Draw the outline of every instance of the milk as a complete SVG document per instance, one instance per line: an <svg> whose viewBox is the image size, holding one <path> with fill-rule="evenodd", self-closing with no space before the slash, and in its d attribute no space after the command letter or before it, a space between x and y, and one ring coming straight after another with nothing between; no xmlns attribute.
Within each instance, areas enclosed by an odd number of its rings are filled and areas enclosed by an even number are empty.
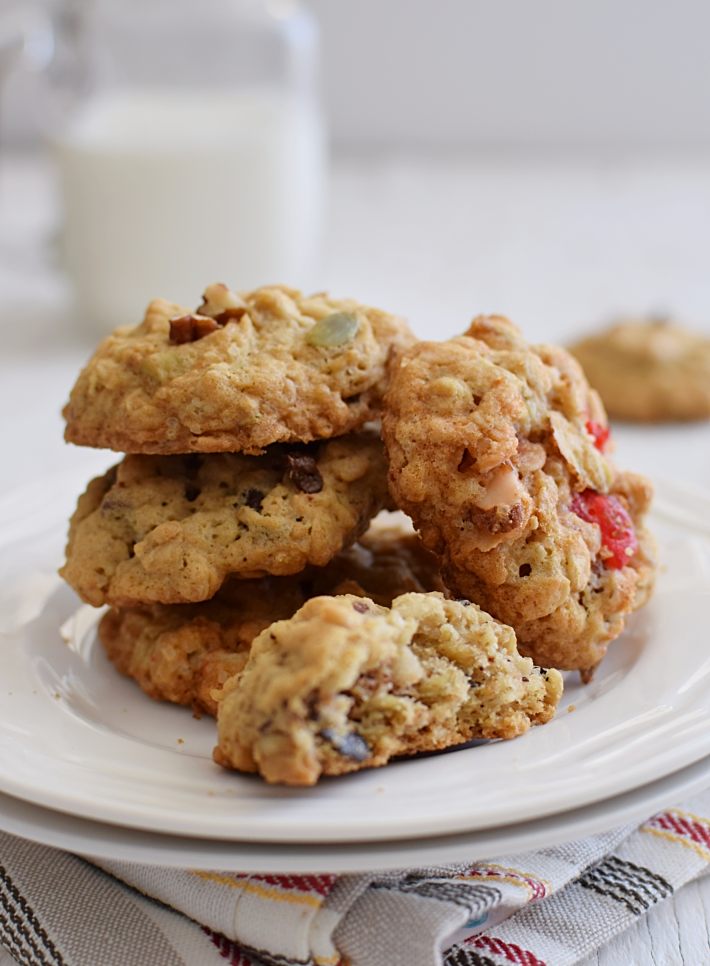
<svg viewBox="0 0 710 966"><path fill-rule="evenodd" d="M238 289L280 280L306 289L317 284L317 254L324 193L324 141L319 118L312 108L289 96L262 89L240 94L169 90L105 95L88 103L56 144L64 213L61 256L73 283L81 315L100 330L139 321L146 303L157 295L195 307L206 284L221 280Z"/></svg>

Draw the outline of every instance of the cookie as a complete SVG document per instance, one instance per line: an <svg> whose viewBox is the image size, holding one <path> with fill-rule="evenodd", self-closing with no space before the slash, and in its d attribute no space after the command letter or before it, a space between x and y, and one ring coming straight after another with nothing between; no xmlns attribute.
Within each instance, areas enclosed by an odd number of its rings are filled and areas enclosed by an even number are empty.
<svg viewBox="0 0 710 966"><path fill-rule="evenodd" d="M577 343L570 350L582 365L589 381L600 394L611 417L629 421L656 422L707 419L710 415L710 338L689 331L667 320L627 320Z"/></svg>
<svg viewBox="0 0 710 966"><path fill-rule="evenodd" d="M301 785L313 785L321 775L336 775L385 764L392 758L451 747L476 738L511 738L552 717L562 692L562 678L557 671L542 671L516 652L515 633L472 605L448 600L438 593L400 595L389 609L353 595L311 598L290 620L274 623L255 639L244 671L228 681L218 708L218 743L213 756L222 767L260 773L268 782Z"/></svg>
<svg viewBox="0 0 710 966"><path fill-rule="evenodd" d="M464 336L444 343L421 342L404 354L394 372L385 403L383 434L390 461L390 489L399 507L411 515L425 545L441 557L445 582L454 595L470 599L515 629L521 651L543 666L581 670L587 678L605 654L608 643L621 633L626 615L644 603L652 587L655 568L654 544L643 523L651 498L651 486L642 476L617 471L608 457L609 433L605 413L596 393L590 389L577 362L561 348L528 345L514 325L501 317L478 317Z"/></svg>
<svg viewBox="0 0 710 966"><path fill-rule="evenodd" d="M325 294L307 296L281 285L238 294L218 283L207 288L203 303L196 311L161 299L152 301L140 326L116 329L100 346L78 378L64 411L67 441L129 453L178 454L193 452L244 452L252 455L277 442L305 442L345 434L359 428L378 415L385 384L387 362L394 349L411 343L414 339L404 320L352 300L336 300Z"/></svg>
<svg viewBox="0 0 710 966"><path fill-rule="evenodd" d="M111 608L103 617L99 625L99 637L110 660L121 673L135 680L146 694L153 698L191 707L197 712L216 715L216 702L211 694L244 668L253 638L275 620L289 617L305 602L306 596L298 577L265 577L254 581L229 580L212 600L196 604L166 605L157 604L136 608Z"/></svg>
<svg viewBox="0 0 710 966"><path fill-rule="evenodd" d="M61 574L85 601L94 605L134 606L146 603L188 603L210 599L230 574L244 578L297 573L310 564L322 566L365 531L371 518L387 503L386 466L380 440L372 433L362 433L301 447L274 447L260 457L237 454L193 454L167 457L132 455L92 483L81 497L70 525L67 560Z"/></svg>
<svg viewBox="0 0 710 966"><path fill-rule="evenodd" d="M274 621L290 618L311 596L332 593L349 593L369 597L388 606L394 597L408 591L428 591L442 588L435 558L424 549L415 534L404 532L401 526L376 521L360 542L341 552L325 568L312 568L292 577L267 577L250 581L228 580L212 600L196 604L145 606L141 608L113 608L104 615L99 626L99 636L109 658L120 672L135 680L151 698L192 706L196 711L216 715L215 692L245 665L252 640Z"/></svg>

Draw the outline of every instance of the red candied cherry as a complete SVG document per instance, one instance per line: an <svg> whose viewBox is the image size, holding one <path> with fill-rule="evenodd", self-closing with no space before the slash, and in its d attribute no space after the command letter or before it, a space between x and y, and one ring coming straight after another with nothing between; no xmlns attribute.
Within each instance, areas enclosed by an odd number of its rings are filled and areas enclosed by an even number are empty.
<svg viewBox="0 0 710 966"><path fill-rule="evenodd" d="M570 504L572 511L585 521L597 524L600 528L602 545L608 553L603 562L608 569L620 569L627 564L638 548L638 543L633 523L623 503L613 495L606 495L588 489L574 495Z"/></svg>
<svg viewBox="0 0 710 966"><path fill-rule="evenodd" d="M586 421L585 426L588 433L593 437L596 448L602 452L605 451L607 442L610 436L610 428L590 419Z"/></svg>

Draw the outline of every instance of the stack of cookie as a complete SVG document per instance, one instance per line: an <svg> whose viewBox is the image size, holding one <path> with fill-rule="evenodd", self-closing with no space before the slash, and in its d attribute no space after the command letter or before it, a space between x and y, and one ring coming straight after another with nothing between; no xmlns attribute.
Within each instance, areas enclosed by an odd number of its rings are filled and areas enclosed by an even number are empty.
<svg viewBox="0 0 710 966"><path fill-rule="evenodd" d="M67 440L126 451L124 460L88 486L71 521L64 577L88 604L111 605L99 632L112 660L152 695L215 713L212 691L243 664L251 639L274 620L291 616L310 594L310 586L331 589L321 569L347 551L387 502L386 462L378 434L364 425L379 417L390 355L413 340L404 321L360 304L273 287L238 295L219 283L208 288L197 312L160 300L151 303L141 326L119 330L105 340L78 379L65 410ZM344 560L339 559L334 581L343 581Z"/></svg>
<svg viewBox="0 0 710 966"><path fill-rule="evenodd" d="M558 668L577 668L589 677L627 615L648 596L655 566L642 518L651 494L642 478L617 473L606 456L606 416L576 364L563 350L529 346L506 319L478 319L464 337L445 343L416 343L403 320L357 303L272 286L241 295L214 284L195 313L163 300L152 302L141 326L118 330L103 343L80 376L66 408L67 440L117 449L129 454L104 476L91 482L72 519L63 576L87 603L111 606L100 622L100 637L113 663L151 695L218 716L219 741L214 758L225 767L259 772L270 781L311 785L318 777L383 764L395 755L446 748L474 738L510 738L552 718L563 688ZM392 500L411 516L421 536L373 519ZM384 444L374 423L382 417Z"/></svg>

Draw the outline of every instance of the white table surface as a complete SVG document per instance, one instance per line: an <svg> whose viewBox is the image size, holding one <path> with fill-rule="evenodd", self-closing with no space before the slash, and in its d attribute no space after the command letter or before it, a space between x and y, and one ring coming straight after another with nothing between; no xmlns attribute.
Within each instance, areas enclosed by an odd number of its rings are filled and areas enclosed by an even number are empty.
<svg viewBox="0 0 710 966"><path fill-rule="evenodd" d="M422 158L418 160L385 157L342 160L334 165L329 222L321 287L406 314L420 335L437 339L457 333L479 311L500 311L517 321L533 339L567 340L615 313L666 310L710 333L710 286L707 279L710 248L710 159L598 161L492 158ZM51 263L51 235L56 229L56 203L47 165L34 159L10 157L0 163L0 417L4 442L0 471L0 493L42 476L46 478L73 466L85 467L87 477L115 459L113 455L64 445L59 411L77 372L99 333L86 335L73 321L69 287ZM710 964L710 877L654 911L584 966ZM670 475L710 487L710 424L656 430L616 427L617 459L622 464L654 474Z"/></svg>

